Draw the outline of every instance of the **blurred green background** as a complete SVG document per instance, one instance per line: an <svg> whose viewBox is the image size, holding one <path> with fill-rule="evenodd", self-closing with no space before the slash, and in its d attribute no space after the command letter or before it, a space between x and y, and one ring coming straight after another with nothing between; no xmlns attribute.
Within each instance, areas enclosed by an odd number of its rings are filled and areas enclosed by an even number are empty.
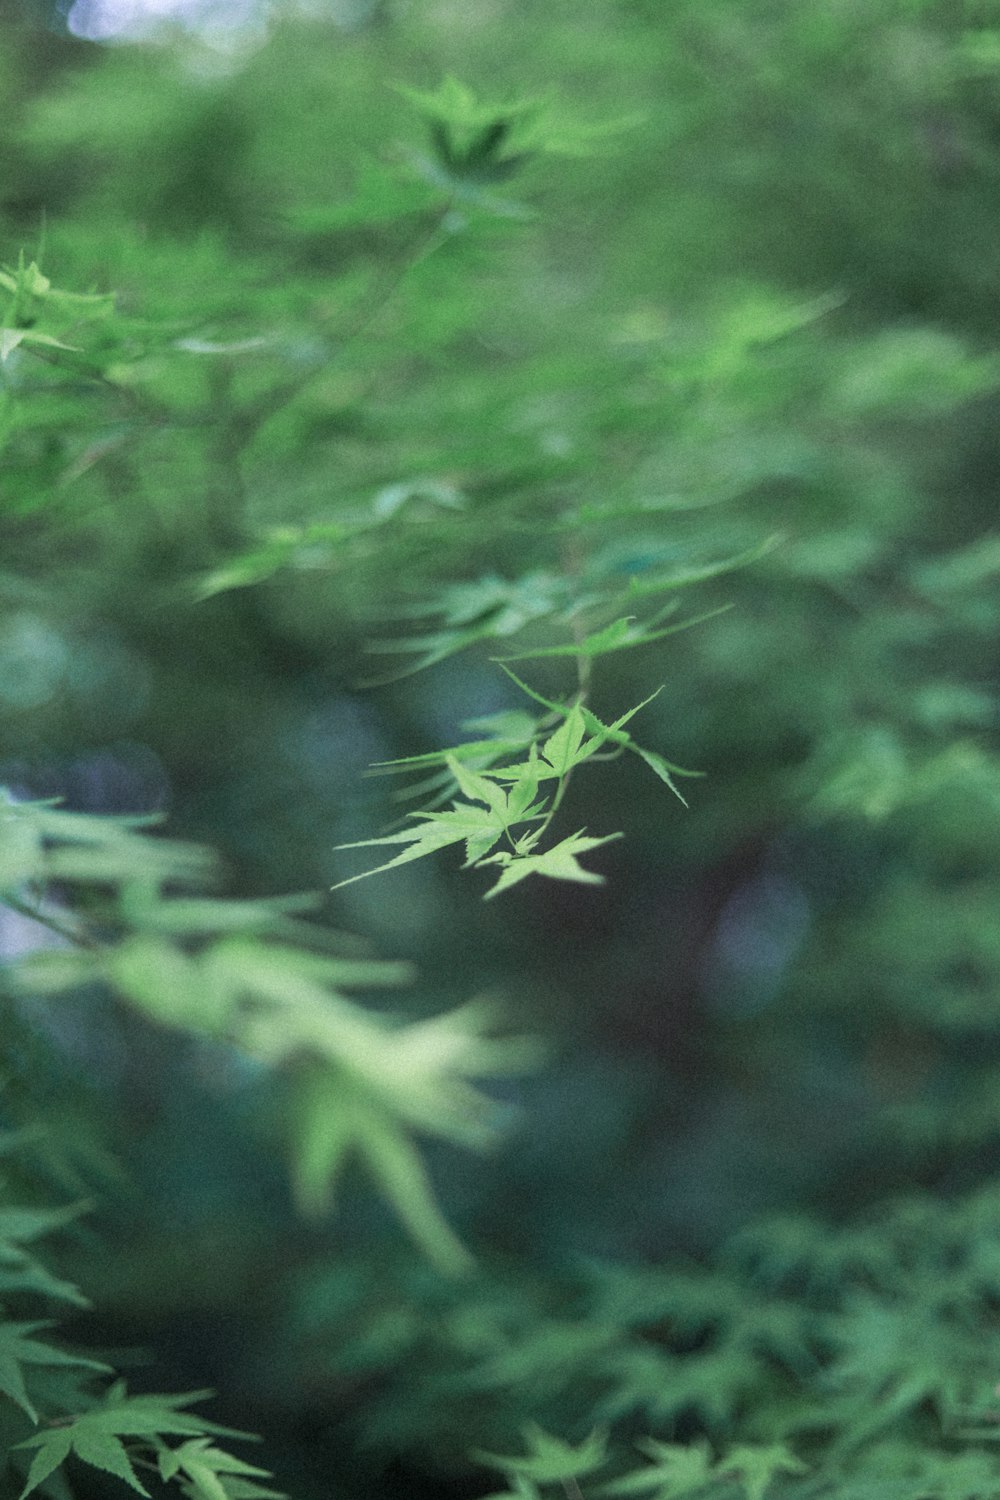
<svg viewBox="0 0 1000 1500"><path fill-rule="evenodd" d="M281 1483L297 1496L475 1496L492 1487L465 1455L471 1445L511 1452L520 1421L535 1418L579 1438L593 1415L620 1416L595 1365L609 1321L587 1279L597 1264L693 1275L783 1216L848 1225L914 1193L937 1212L992 1183L1000 1140L999 527L1000 7L989 0L591 0L394 0L148 17L90 0L60 9L7 2L0 14L1 260L36 259L61 288L116 292L118 313L87 342L105 383L17 352L1 367L0 782L92 812L165 812L170 832L218 847L237 894L324 890L364 866L334 846L378 833L400 810L368 764L456 742L466 721L524 704L490 657L562 642L552 602L567 578L584 590L668 566L692 570L779 538L756 563L690 588L687 612L733 607L678 636L594 663L593 708L607 720L665 685L640 718L644 742L693 771L685 808L637 762L594 767L573 788L566 825L626 834L600 854L601 888L537 882L483 906L481 881L444 855L329 895L324 917L419 965L414 1014L485 993L548 1046L538 1075L497 1087L511 1125L494 1154L428 1153L442 1201L482 1268L458 1288L427 1267L365 1183L348 1183L337 1216L318 1229L295 1218L258 1083L90 998L52 1048L52 1092L72 1084L133 1186L107 1187L76 1271L99 1305L78 1336L156 1355L154 1388L216 1386L221 1419L262 1432ZM450 73L487 100L546 97L553 139L496 183L442 196L426 128L403 89L432 90ZM375 645L441 627L429 599L482 637L424 669ZM723 1376L716 1411L680 1396L663 1429L683 1437L735 1419ZM529 676L543 694L572 692L572 672L543 658ZM527 1333L559 1326L552 1353L525 1353Z"/></svg>

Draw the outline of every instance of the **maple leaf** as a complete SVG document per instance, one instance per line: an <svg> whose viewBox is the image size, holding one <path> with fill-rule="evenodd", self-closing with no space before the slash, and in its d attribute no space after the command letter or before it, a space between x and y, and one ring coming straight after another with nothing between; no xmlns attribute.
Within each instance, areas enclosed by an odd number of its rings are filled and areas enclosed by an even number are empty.
<svg viewBox="0 0 1000 1500"><path fill-rule="evenodd" d="M546 773L539 765L535 748L532 744L529 754L529 760L518 768L518 776L508 790L500 786L497 778L512 779L504 770L483 775L471 772L452 756L446 757L446 765L467 798L486 802L502 830L507 833L512 824L534 820L541 816L543 804L535 802L540 777ZM474 853L471 846L475 841L467 843L468 864L486 854L496 838Z"/></svg>
<svg viewBox="0 0 1000 1500"><path fill-rule="evenodd" d="M607 1432L597 1428L577 1446L549 1434L535 1424L529 1424L524 1430L526 1444L530 1451L525 1456L506 1456L477 1451L473 1455L477 1460L518 1479L523 1478L535 1484L546 1484L576 1479L601 1467L606 1461Z"/></svg>
<svg viewBox="0 0 1000 1500"><path fill-rule="evenodd" d="M584 704L579 704L579 711L591 739L585 742L584 749L588 755L605 743L609 742L640 757L686 806L686 800L676 786L673 776L700 777L704 774L686 769L667 760L657 752L650 751L637 744L624 729L625 725L658 696L661 689L657 690L610 724L605 724ZM551 711L566 714L567 710L561 705L546 698L527 685L501 660L500 667L512 681L531 698Z"/></svg>
<svg viewBox="0 0 1000 1500"><path fill-rule="evenodd" d="M143 1438L150 1443L165 1433L203 1438L207 1434L243 1437L248 1435L189 1414L178 1409L210 1394L204 1391L175 1395L151 1394L128 1397L123 1383L118 1382L107 1390L103 1404L65 1424L49 1427L17 1444L16 1448L36 1448L20 1500L24 1500L73 1454L90 1465L121 1478L140 1495L149 1496L134 1470L132 1460L122 1440L126 1437Z"/></svg>
<svg viewBox="0 0 1000 1500"><path fill-rule="evenodd" d="M638 1443L639 1447L653 1462L602 1488L601 1495L612 1496L648 1495L653 1500L669 1500L692 1493L712 1482L715 1477L711 1453L707 1443L702 1441L687 1445L663 1443L651 1439Z"/></svg>
<svg viewBox="0 0 1000 1500"><path fill-rule="evenodd" d="M716 1470L719 1475L737 1475L748 1500L762 1500L774 1476L780 1472L793 1473L805 1473L808 1467L797 1458L783 1442L770 1445L747 1445L731 1448Z"/></svg>
<svg viewBox="0 0 1000 1500"><path fill-rule="evenodd" d="M622 836L618 833L596 838L585 836L581 830L541 853L516 856L504 853L480 861L479 864L502 863L504 868L497 882L487 891L485 899L489 899L534 874L551 878L591 884L602 884L605 877L581 867L576 856Z"/></svg>
<svg viewBox="0 0 1000 1500"><path fill-rule="evenodd" d="M303 1211L316 1216L328 1207L335 1180L348 1154L358 1153L412 1235L434 1263L447 1273L459 1273L472 1265L470 1254L456 1237L438 1207L421 1156L393 1111L354 1086L344 1073L313 1070L300 1079L297 1112L294 1168L296 1195Z"/></svg>
<svg viewBox="0 0 1000 1500"><path fill-rule="evenodd" d="M504 834L504 826L497 814L490 809L456 803L450 811L417 813L412 816L421 820L419 826L381 837L338 845L338 849L361 848L401 844L409 846L399 854L372 869L337 882L331 889L338 889L370 876L423 857L455 843L465 842L467 847L475 850L475 859L487 852Z"/></svg>
<svg viewBox="0 0 1000 1500"><path fill-rule="evenodd" d="M49 1321L37 1321L24 1323L0 1322L0 1390L20 1406L33 1421L37 1422L38 1416L27 1394L22 1369L23 1365L81 1367L107 1373L110 1367L99 1362L69 1353L32 1337L36 1331L54 1326Z"/></svg>
<svg viewBox="0 0 1000 1500"><path fill-rule="evenodd" d="M573 704L562 723L546 741L541 748L541 754L559 777L565 776L569 770L593 753L599 746L600 740L585 742L586 724L580 704Z"/></svg>
<svg viewBox="0 0 1000 1500"><path fill-rule="evenodd" d="M269 1471L250 1464L213 1446L207 1437L189 1440L178 1448L160 1447L157 1457L160 1474L164 1481L169 1481L179 1475L187 1476L182 1487L191 1500L267 1500L286 1500L282 1493L253 1482L258 1478L271 1478Z"/></svg>

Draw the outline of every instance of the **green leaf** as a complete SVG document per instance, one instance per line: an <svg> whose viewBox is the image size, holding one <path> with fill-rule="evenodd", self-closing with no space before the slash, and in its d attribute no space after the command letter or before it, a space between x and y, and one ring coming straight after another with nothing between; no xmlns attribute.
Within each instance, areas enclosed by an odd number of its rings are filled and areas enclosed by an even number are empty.
<svg viewBox="0 0 1000 1500"><path fill-rule="evenodd" d="M82 1203L58 1209L23 1208L14 1206L0 1207L0 1242L6 1241L13 1244L30 1243L76 1220L88 1207Z"/></svg>
<svg viewBox="0 0 1000 1500"><path fill-rule="evenodd" d="M597 748L597 744L583 745L586 727L583 712L579 704L574 704L557 730L549 737L541 748L541 755L551 765L557 776L562 777L573 767L589 756Z"/></svg>
<svg viewBox="0 0 1000 1500"><path fill-rule="evenodd" d="M463 130L480 131L491 127L499 120L533 113L539 106L539 101L527 98L502 102L487 102L478 98L472 89L449 73L435 91L422 91L400 84L394 85L397 91L427 117Z"/></svg>
<svg viewBox="0 0 1000 1500"><path fill-rule="evenodd" d="M360 161L351 195L323 203L312 202L288 210L287 219L295 229L306 234L321 235L336 233L362 225L387 223L426 212L435 205L436 200L425 184L402 178L398 171L374 159Z"/></svg>
<svg viewBox="0 0 1000 1500"><path fill-rule="evenodd" d="M22 1246L72 1221L87 1207L85 1203L57 1210L31 1209L9 1206L0 1210L0 1294L9 1295L20 1292L32 1292L79 1307L89 1307L89 1302L73 1284L55 1276Z"/></svg>
<svg viewBox="0 0 1000 1500"><path fill-rule="evenodd" d="M448 1224L436 1202L422 1157L404 1131L387 1116L369 1118L358 1144L376 1183L394 1207L415 1241L423 1248L430 1261L446 1274L455 1275L473 1268L473 1258Z"/></svg>
<svg viewBox="0 0 1000 1500"><path fill-rule="evenodd" d="M338 850L403 844L409 846L399 855L372 869L337 882L331 889L340 889L357 881L423 857L456 843L463 842L477 850L476 858L485 853L503 836L505 828L492 811L456 803L452 811L419 813L412 815L422 820L419 827L374 839L336 845Z"/></svg>
<svg viewBox="0 0 1000 1500"><path fill-rule="evenodd" d="M536 751L532 745L528 762L514 770L504 769L484 775L471 772L452 756L446 757L446 765L465 795L489 803L492 817L480 834L466 840L466 865L471 865L488 853L497 841L497 830L508 834L513 825L542 817L543 804L535 802L540 774ZM498 784L497 778L512 778L514 783L506 790Z"/></svg>
<svg viewBox="0 0 1000 1500"><path fill-rule="evenodd" d="M526 1479L538 1485L575 1480L603 1466L606 1461L607 1433L605 1429L595 1429L577 1446L549 1434L534 1423L524 1429L525 1441L529 1451L526 1455L499 1455L478 1450L471 1455L478 1461L499 1470L509 1477Z"/></svg>
<svg viewBox="0 0 1000 1500"><path fill-rule="evenodd" d="M180 1408L203 1398L208 1392L193 1392L177 1395L154 1395L128 1396L122 1383L118 1381L106 1394L103 1404L64 1425L47 1428L14 1446L37 1449L19 1500L23 1500L58 1468L72 1452L85 1462L118 1476L144 1497L148 1493L138 1479L122 1438L133 1437L154 1441L161 1436L173 1434L198 1437L209 1434L242 1438L248 1435L183 1412Z"/></svg>
<svg viewBox="0 0 1000 1500"><path fill-rule="evenodd" d="M415 616L438 615L443 617L443 628L417 636L371 642L366 649L382 654L416 653L419 659L412 665L368 682L370 686L395 681L424 669L480 641L510 637L530 622L545 617L565 604L565 587L562 579L544 572L533 572L512 581L491 574L470 582L453 585L443 590L431 605L419 607L412 612Z"/></svg>
<svg viewBox="0 0 1000 1500"><path fill-rule="evenodd" d="M507 792L508 812L511 822L527 820L536 814L535 798L537 794L539 781L538 757L536 748L533 743L529 750L529 760L520 767L518 778L509 788Z"/></svg>
<svg viewBox="0 0 1000 1500"><path fill-rule="evenodd" d="M697 1492L715 1479L711 1452L707 1443L703 1441L685 1445L664 1443L650 1439L639 1442L638 1446L653 1462L602 1487L600 1494L606 1496L649 1495L651 1500L670 1500Z"/></svg>
<svg viewBox="0 0 1000 1500"><path fill-rule="evenodd" d="M577 642L555 647L541 648L495 659L499 662L510 662L544 658L569 657L596 657L640 642L641 626L638 632L634 626L635 616L628 616L617 620Z"/></svg>
<svg viewBox="0 0 1000 1500"><path fill-rule="evenodd" d="M131 1004L157 1022L192 1032L221 1033L230 1008L224 993L211 982L210 971L195 958L187 955L171 942L151 934L128 937L111 953L106 965L108 976L115 987Z"/></svg>
<svg viewBox="0 0 1000 1500"><path fill-rule="evenodd" d="M0 801L0 891L11 891L40 876L44 868L44 857L42 840L39 832L28 819L8 812L6 807Z"/></svg>
<svg viewBox="0 0 1000 1500"><path fill-rule="evenodd" d="M472 764L475 769L484 770L503 757L527 749L534 739L535 721L531 721L531 729L522 736L506 738L500 737L464 742L448 748L376 763L369 767L366 774L372 776L395 774L418 771L444 765L449 757Z"/></svg>
<svg viewBox="0 0 1000 1500"><path fill-rule="evenodd" d="M49 278L44 275L35 261L25 265L22 251L16 273L6 270L0 271L0 286L18 296L39 298L62 305L75 313L85 309L97 314L103 314L113 309L115 302L114 294L68 292L53 287Z"/></svg>
<svg viewBox="0 0 1000 1500"><path fill-rule="evenodd" d="M471 801L483 801L497 817L501 819L505 827L508 816L508 796L495 780L466 768L454 756L448 755L445 762L463 795Z"/></svg>
<svg viewBox="0 0 1000 1500"><path fill-rule="evenodd" d="M732 606L724 605L686 619L668 627L654 629L655 620L637 624L635 616L622 617L580 641L560 646L536 649L508 656L492 658L500 664L546 658L571 657L595 658L615 652L644 645L691 628L729 610ZM662 612L658 612L656 619L662 618Z"/></svg>
<svg viewBox="0 0 1000 1500"><path fill-rule="evenodd" d="M73 1427L56 1427L49 1430L35 1441L38 1451L32 1460L19 1500L22 1500L40 1485L63 1464L73 1448Z"/></svg>
<svg viewBox="0 0 1000 1500"><path fill-rule="evenodd" d="M680 588L686 588L698 583L706 582L746 567L766 556L784 541L784 535L775 532L762 542L740 553L713 563L696 565L669 573L640 578L634 577L630 579L625 597L629 600ZM726 605L689 621L684 624L693 624L730 609L732 605Z"/></svg>
<svg viewBox="0 0 1000 1500"><path fill-rule="evenodd" d="M100 1428L88 1428L81 1422L76 1425L73 1440L73 1450L77 1457L92 1466L114 1475L123 1480L133 1489L146 1497L149 1493L140 1482L124 1445L114 1433Z"/></svg>
<svg viewBox="0 0 1000 1500"><path fill-rule="evenodd" d="M89 1308L91 1303L74 1284L56 1276L29 1254L0 1243L0 1288L6 1294L29 1292L51 1299L65 1302L77 1308Z"/></svg>
<svg viewBox="0 0 1000 1500"><path fill-rule="evenodd" d="M485 1500L541 1500L541 1492L531 1481L521 1476L511 1476L511 1487L501 1492L495 1492L485 1498Z"/></svg>
<svg viewBox="0 0 1000 1500"><path fill-rule="evenodd" d="M688 806L687 800L673 781L673 776L678 774L693 777L700 777L705 773L686 771L673 765L657 753L652 752L629 741L627 748L634 751L655 773L684 805Z"/></svg>
<svg viewBox="0 0 1000 1500"><path fill-rule="evenodd" d="M0 363L6 362L11 354L23 343L46 346L72 352L81 352L79 346L70 345L54 337L35 330L6 327L0 330Z"/></svg>
<svg viewBox="0 0 1000 1500"><path fill-rule="evenodd" d="M161 1478L166 1482L182 1474L189 1480L183 1487L190 1500L234 1500L235 1494L253 1494L261 1500L286 1500L282 1493L260 1485L233 1487L233 1478L270 1478L270 1472L246 1462L213 1446L208 1438L196 1438L175 1449L163 1446L158 1451L157 1460Z"/></svg>
<svg viewBox="0 0 1000 1500"><path fill-rule="evenodd" d="M648 751L636 744L624 730L624 725L660 694L662 687L607 726L586 705L579 705L586 729L592 737L585 747L588 755L608 741L640 756L681 801L688 805L672 781L673 776L699 777L704 773L687 770L668 761L656 752ZM531 688L506 665L500 661L501 668L522 691L546 708L561 715L568 714L566 708L544 697ZM523 768L508 768L507 772L497 771L497 775L509 774L510 770L519 770Z"/></svg>
<svg viewBox="0 0 1000 1500"><path fill-rule="evenodd" d="M606 726L587 708L583 709L587 730L600 742L609 741L639 756L687 807L687 802L673 781L673 775L700 777L703 773L688 771L669 762L663 757L638 745L624 730L623 726L643 708L657 697L662 689L658 689L653 694L611 724Z"/></svg>
<svg viewBox="0 0 1000 1500"><path fill-rule="evenodd" d="M783 1442L767 1446L745 1445L731 1448L718 1466L718 1475L731 1475L737 1477L748 1500L763 1500L773 1478L780 1473L792 1473L799 1474L807 1472L807 1466L796 1457Z"/></svg>
<svg viewBox="0 0 1000 1500"><path fill-rule="evenodd" d="M422 1159L393 1112L340 1071L313 1068L299 1081L297 1103L297 1137L293 1159L294 1178L298 1202L305 1212L315 1217L329 1209L333 1184L350 1152L357 1152L417 1243L437 1267L449 1275L464 1271L471 1265L471 1257L447 1223L435 1201Z"/></svg>
<svg viewBox="0 0 1000 1500"><path fill-rule="evenodd" d="M513 855L502 853L480 861L480 865L502 863L505 867L497 882L486 893L485 899L490 899L534 874L549 878L589 884L602 884L605 878L580 866L576 856L621 837L618 833L596 838L585 836L581 830L540 854Z"/></svg>
<svg viewBox="0 0 1000 1500"><path fill-rule="evenodd" d="M99 1362L69 1353L32 1337L38 1330L52 1327L52 1322L42 1321L19 1323L0 1321L0 1390L18 1405L37 1423L38 1415L27 1394L22 1369L23 1365L60 1366L73 1366L107 1373L109 1367Z"/></svg>

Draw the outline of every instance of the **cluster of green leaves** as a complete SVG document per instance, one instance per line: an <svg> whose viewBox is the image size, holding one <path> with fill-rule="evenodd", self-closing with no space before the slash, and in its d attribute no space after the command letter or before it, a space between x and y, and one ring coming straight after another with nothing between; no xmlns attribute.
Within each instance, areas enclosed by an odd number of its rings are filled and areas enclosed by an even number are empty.
<svg viewBox="0 0 1000 1500"><path fill-rule="evenodd" d="M0 287L10 294L0 328L0 361L5 362L20 345L35 346L36 354L50 348L68 352L79 352L44 327L53 322L61 333L76 322L107 314L113 306L113 295L69 293L55 289L34 260L26 266L22 251L16 271L0 271Z"/></svg>
<svg viewBox="0 0 1000 1500"><path fill-rule="evenodd" d="M521 1067L529 1058L523 1041L490 1037L492 1017L478 1006L411 1023L361 1007L348 991L401 984L408 976L407 966L316 949L347 943L299 915L309 900L236 901L200 894L213 865L204 849L157 837L134 819L101 818L5 797L0 813L0 900L23 923L22 954L4 972L4 1018L37 1033L46 1011L97 985L110 991L154 1025L177 1029L281 1074L294 1185L302 1211L318 1216L328 1209L332 1183L348 1155L357 1152L426 1254L448 1273L467 1267L470 1257L440 1213L412 1135L415 1131L481 1148L494 1134L490 1102L473 1080ZM120 1381L93 1394L94 1372L108 1373L108 1366L37 1337L50 1320L22 1320L12 1308L25 1297L85 1307L78 1288L52 1275L27 1247L74 1215L13 1204L0 1208L0 1391L38 1431L28 1433L5 1407L2 1427L12 1462L25 1450L32 1455L21 1495L40 1487L56 1497L66 1493L51 1480L70 1455L117 1476L145 1496L136 1467L152 1467L194 1500L273 1500L277 1493L257 1482L266 1472L216 1447L216 1437L244 1436L181 1410L200 1396L129 1395ZM13 1133L3 1141L5 1151L18 1143Z"/></svg>
<svg viewBox="0 0 1000 1500"><path fill-rule="evenodd" d="M459 1269L468 1258L438 1210L410 1133L424 1132L466 1145L485 1146L492 1137L491 1106L472 1081L516 1069L530 1059L523 1039L490 1037L493 1016L475 1004L428 1020L409 1022L359 1006L349 991L405 984L410 968L362 956L316 951L318 946L351 947L347 940L296 915L312 900L233 901L194 894L212 870L204 849L154 837L127 819L105 819L7 799L0 815L0 866L4 901L58 945L43 945L18 960L7 980L15 992L51 999L94 984L106 986L156 1025L176 1028L282 1073L288 1083L285 1110L297 1197L304 1210L319 1215L327 1208L333 1182L347 1155L357 1150L413 1234L444 1268ZM52 896L55 885L98 892L98 909L88 923Z"/></svg>
<svg viewBox="0 0 1000 1500"><path fill-rule="evenodd" d="M615 755L631 749L680 797L672 776L689 774L635 743L624 727L652 698L606 725L578 699L564 706L544 699L509 672L510 677L548 711L540 720L522 712L478 720L474 728L495 732L446 751L434 752L389 763L383 769L417 771L443 766L445 775L429 778L433 789L455 785L462 794L448 810L427 810L411 815L419 820L417 828L342 846L348 848L404 844L405 849L381 866L339 883L348 884L458 843L464 843L467 867L500 866L501 874L486 894L487 900L534 874L579 883L600 883L601 877L580 865L578 857L620 835L588 836L581 830L544 849L538 847L558 809L574 769L602 751ZM579 651L584 659L618 648L621 631L607 629L585 640ZM528 758L502 764L513 752ZM543 786L547 781L556 783L551 793ZM537 825L516 833L521 824ZM492 853L502 841L506 847Z"/></svg>
<svg viewBox="0 0 1000 1500"><path fill-rule="evenodd" d="M365 1446L410 1441L447 1471L476 1435L478 1462L501 1470L514 1496L562 1494L734 1497L909 1496L912 1500L993 1494L1000 1483L995 1383L1000 1336L996 1315L998 1193L994 1184L942 1206L927 1197L899 1198L868 1219L842 1227L794 1213L753 1224L722 1247L711 1265L629 1267L592 1260L547 1277L499 1267L462 1290L428 1289L405 1272L395 1284L370 1267L317 1271L300 1286L299 1334L314 1362L324 1350L332 1384L356 1381L367 1397L355 1416ZM491 1447L516 1430L524 1433L528 1453L499 1457ZM372 1381L384 1383L374 1403ZM557 1434L586 1434L572 1442Z"/></svg>
<svg viewBox="0 0 1000 1500"><path fill-rule="evenodd" d="M26 1304L42 1302L46 1309L90 1306L78 1287L52 1274L36 1251L36 1242L64 1228L80 1211L19 1205L10 1198L10 1186L5 1181L0 1211L0 1391L6 1399L0 1406L0 1442L4 1477L14 1477L23 1498L37 1490L54 1498L68 1494L63 1466L70 1457L116 1477L143 1496L149 1495L139 1472L156 1471L163 1480L175 1480L188 1500L283 1500L279 1492L259 1482L268 1472L216 1446L216 1439L248 1436L184 1410L210 1393L196 1391L179 1396L129 1393L123 1380L108 1381L110 1366L51 1340L52 1319L18 1316ZM26 1147L22 1136L8 1131L0 1144L5 1157Z"/></svg>
<svg viewBox="0 0 1000 1500"><path fill-rule="evenodd" d="M649 1461L645 1466L610 1482L599 1484L593 1493L603 1496L649 1495L655 1500L668 1500L690 1494L742 1494L748 1500L763 1500L773 1476L805 1469L784 1444L733 1447L721 1461L714 1461L706 1443L683 1445L646 1440L639 1445ZM480 1454L481 1460L502 1471L510 1488L489 1500L520 1496L527 1500L540 1500L546 1487L558 1485L563 1495L579 1491L579 1479L590 1476L606 1464L605 1440L596 1432L576 1448L535 1428L527 1431L529 1454L523 1457Z"/></svg>

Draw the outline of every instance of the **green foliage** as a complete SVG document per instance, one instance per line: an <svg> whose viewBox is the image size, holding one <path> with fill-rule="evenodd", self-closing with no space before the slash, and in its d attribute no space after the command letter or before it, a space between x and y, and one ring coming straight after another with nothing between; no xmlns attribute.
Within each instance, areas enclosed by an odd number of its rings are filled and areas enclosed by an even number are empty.
<svg viewBox="0 0 1000 1500"><path fill-rule="evenodd" d="M317 1452L309 1495L386 1495L421 1470L435 1493L502 1483L520 1500L695 1496L708 1500L983 1500L998 1493L1000 1051L997 1042L1000 763L996 679L996 19L990 6L601 3L549 12L507 0L485 7L384 5L365 22L289 13L223 62L194 41L105 48L16 24L0 72L11 150L0 214L1 779L0 922L0 1443L3 1496L182 1491L192 1500L270 1500L269 1473L216 1445L241 1435L139 1386L125 1344L208 1345L249 1424ZM170 834L131 809L171 805ZM385 861L357 874L351 849Z"/></svg>
<svg viewBox="0 0 1000 1500"><path fill-rule="evenodd" d="M150 1494L137 1475L136 1465L147 1466L155 1458L163 1479L178 1478L190 1500L280 1500L278 1493L251 1482L245 1476L267 1477L266 1472L211 1446L214 1436L245 1436L180 1409L205 1396L201 1391L184 1396L129 1395L122 1380L96 1389L97 1377L112 1373L108 1365L34 1335L54 1326L52 1319L17 1320L9 1310L26 1299L80 1307L88 1304L76 1287L51 1275L34 1255L22 1248L70 1223L77 1212L18 1206L6 1201L0 1207L0 1392L19 1409L16 1417L8 1407L2 1418L4 1474L17 1473L23 1497L37 1489L56 1496L66 1491L53 1485L53 1477L71 1455L120 1479L143 1495ZM189 1441L174 1448L166 1439L185 1435ZM37 1429L23 1436L27 1425Z"/></svg>
<svg viewBox="0 0 1000 1500"><path fill-rule="evenodd" d="M573 770L607 745L632 749L680 796L669 773L677 770L657 754L638 747L623 728L652 698L628 711L609 726L603 723L578 700L569 705L555 705L524 689L550 711L542 721L523 720L529 731L515 747L522 753L526 749L529 757L511 765L500 765L498 760L515 748L506 737L459 746L454 753L442 752L389 763L386 768L412 769L432 765L443 759L449 782L455 782L462 795L449 810L412 814L421 820L417 829L341 846L345 848L408 844L402 853L365 874L375 874L463 841L467 867L502 866L501 876L486 893L487 900L534 874L581 883L600 883L602 877L580 866L577 856L612 840L618 834L592 838L576 832L541 852L535 852L560 804ZM584 642L581 657L586 660L600 651ZM554 792L539 794L540 783L556 781ZM540 825L517 835L514 830L522 823ZM491 853L502 839L511 847ZM549 726L553 717L562 720L550 733ZM363 874L338 883L349 884ZM604 650L619 648L605 643Z"/></svg>
<svg viewBox="0 0 1000 1500"><path fill-rule="evenodd" d="M742 1445L731 1448L723 1460L713 1464L706 1444L698 1443L687 1446L647 1440L639 1445L652 1462L597 1489L601 1496L650 1495L655 1500L668 1500L700 1492L726 1493L734 1479L747 1500L763 1500L775 1475L782 1473L803 1473L806 1467L782 1443L765 1446ZM506 1458L480 1453L479 1459L502 1471L511 1485L510 1494L538 1494L547 1486L556 1483L563 1487L580 1480L605 1464L605 1436L595 1433L576 1449L536 1428L525 1434L532 1451L527 1458Z"/></svg>
<svg viewBox="0 0 1000 1500"><path fill-rule="evenodd" d="M55 950L26 955L11 978L15 988L44 997L102 982L157 1025L179 1028L284 1072L294 1177L300 1204L312 1214L324 1211L334 1177L347 1153L357 1149L402 1217L430 1254L446 1268L460 1268L466 1255L434 1206L433 1196L407 1135L415 1129L480 1147L490 1139L489 1103L470 1080L506 1071L526 1061L524 1042L489 1038L490 1017L479 1007L408 1024L370 1013L348 997L347 990L404 983L407 966L308 951L300 942L312 935L306 923L288 918L288 902L235 903L181 894L210 866L205 850L143 835L129 819L101 819L41 805L7 802L1 813L5 885L14 908L64 941ZM114 892L100 920L115 923L117 941L106 942L64 921L50 899L52 882L86 884Z"/></svg>
<svg viewBox="0 0 1000 1500"><path fill-rule="evenodd" d="M92 1466L117 1476L142 1495L149 1495L137 1476L131 1457L122 1439L140 1439L157 1454L158 1465L164 1479L183 1473L189 1482L181 1485L187 1494L217 1496L234 1493L220 1482L220 1474L263 1473L207 1446L206 1434L241 1436L179 1410L205 1393L194 1393L183 1396L129 1396L121 1382L111 1386L97 1406L65 1425L55 1426L24 1440L18 1447L35 1449L22 1495L26 1495L41 1485L72 1453ZM172 1451L162 1441L162 1437L194 1434L193 1440ZM249 1493L263 1496L276 1493L253 1486Z"/></svg>

